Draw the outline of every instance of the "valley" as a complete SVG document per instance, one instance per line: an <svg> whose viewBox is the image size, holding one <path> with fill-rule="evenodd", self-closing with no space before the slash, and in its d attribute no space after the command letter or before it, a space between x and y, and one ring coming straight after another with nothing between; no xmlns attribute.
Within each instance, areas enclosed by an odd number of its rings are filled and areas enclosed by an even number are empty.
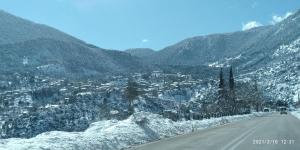
<svg viewBox="0 0 300 150"><path fill-rule="evenodd" d="M286 120L292 122L300 122L288 114L286 118L274 113L284 107L294 112L300 105L300 9L287 18L273 25L261 26L249 30L192 37L183 40L159 50L154 50L147 48L133 48L122 51L100 48L51 27L26 20L0 10L0 148L9 146L15 142L32 141L37 145L35 139L43 141L49 133L52 139L61 136L74 142L79 136L83 139L78 143L91 143L88 147L109 149L123 149L135 145L142 144L181 134L186 134L199 130L243 120L242 123L232 124L240 129L250 123L262 122L283 124ZM99 140L105 139L104 133L108 134L111 126L121 132L114 132L110 139L104 142L90 141L95 137ZM162 148L166 141L162 141L155 145L145 145L135 149L151 149L156 146ZM136 139L126 132L118 143L118 134L123 134L124 128L128 128L133 133L138 135ZM198 135L192 134L187 142L192 142L199 138L203 138L201 130ZM221 127L215 130L226 132L231 130L231 124L227 128ZM264 119L266 110L274 112L266 114L272 118ZM43 145L47 148L54 143L49 138L50 143ZM227 135L221 135L219 141L223 142ZM179 137L169 141L175 143L183 137ZM66 145L71 147L77 144L71 142ZM268 126L261 126L260 130L266 129ZM287 130L281 130L280 134L284 134ZM161 134L158 125L162 124ZM24 149L33 146L29 144ZM235 135L240 131L234 130ZM291 134L294 138L299 135ZM139 129L136 133L133 128ZM204 130L205 134L211 132ZM99 135L95 131L103 133ZM64 149L63 146L56 149Z"/></svg>

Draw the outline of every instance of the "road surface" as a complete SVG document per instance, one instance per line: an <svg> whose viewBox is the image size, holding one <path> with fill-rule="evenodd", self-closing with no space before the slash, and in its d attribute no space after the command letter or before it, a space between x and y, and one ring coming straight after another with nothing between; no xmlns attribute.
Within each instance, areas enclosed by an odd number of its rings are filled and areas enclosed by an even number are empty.
<svg viewBox="0 0 300 150"><path fill-rule="evenodd" d="M258 117L251 120L241 121L217 127L194 132L189 134L178 136L173 138L169 138L154 142L131 148L130 150L300 150L300 120L289 114L287 115L281 115L278 113L274 113L262 117Z"/></svg>

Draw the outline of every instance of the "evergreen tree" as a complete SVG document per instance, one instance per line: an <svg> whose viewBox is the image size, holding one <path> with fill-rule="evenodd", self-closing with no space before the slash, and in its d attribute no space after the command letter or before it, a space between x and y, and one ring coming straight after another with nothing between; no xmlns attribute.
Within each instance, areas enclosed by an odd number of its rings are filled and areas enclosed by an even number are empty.
<svg viewBox="0 0 300 150"><path fill-rule="evenodd" d="M108 119L110 119L110 110L108 102L108 100L110 96L110 91L108 91L107 90L106 95L103 99L103 101L101 107L103 108L100 108L104 111L101 113L104 113L104 116Z"/></svg>
<svg viewBox="0 0 300 150"><path fill-rule="evenodd" d="M226 110L226 104L225 100L226 102L225 95L225 87L223 75L223 68L220 69L219 81L218 98L219 111L222 113L225 113L226 112L225 108Z"/></svg>
<svg viewBox="0 0 300 150"><path fill-rule="evenodd" d="M257 77L255 77L254 84L254 93L253 91L254 96L253 97L254 101L254 105L257 112L259 111L259 108L261 104L261 94L259 90L257 81Z"/></svg>
<svg viewBox="0 0 300 150"><path fill-rule="evenodd" d="M234 91L234 85L235 87L234 83L234 80L232 67L231 65L230 72L229 83L229 87L231 91Z"/></svg>
<svg viewBox="0 0 300 150"><path fill-rule="evenodd" d="M229 96L230 102L229 102L231 106L231 111L230 109L231 114L235 114L237 113L236 102L235 88L235 84L234 79L232 65L230 68L229 83Z"/></svg>
<svg viewBox="0 0 300 150"><path fill-rule="evenodd" d="M133 104L133 100L138 96L138 92L137 83L132 80L134 79L130 78L129 77L126 89L126 97L129 103L128 108L129 114L133 114L134 112Z"/></svg>
<svg viewBox="0 0 300 150"><path fill-rule="evenodd" d="M220 91L224 90L224 84L223 73L223 69L222 67L220 71L219 82L219 91L222 92ZM220 94L221 94L221 93L220 92Z"/></svg>

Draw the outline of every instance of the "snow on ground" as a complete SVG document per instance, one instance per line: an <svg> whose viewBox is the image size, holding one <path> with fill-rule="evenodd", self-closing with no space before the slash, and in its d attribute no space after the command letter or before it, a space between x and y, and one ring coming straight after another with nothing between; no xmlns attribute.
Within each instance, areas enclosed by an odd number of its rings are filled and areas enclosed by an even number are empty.
<svg viewBox="0 0 300 150"><path fill-rule="evenodd" d="M120 121L114 120L109 120L96 122L90 125L90 126L85 132L70 132L54 131L43 133L33 138L27 139L21 139L17 138L5 139L0 140L0 150L8 149L19 150L39 150L43 149L60 150L79 150L92 149L111 150L116 150L152 141L159 140L159 139L183 134L210 127L213 127L231 122L254 118L263 114L259 113L244 115L229 116L218 118L206 119L202 120L182 121L175 122L169 119L164 118L160 115L144 112L138 112L125 120Z"/></svg>
<svg viewBox="0 0 300 150"><path fill-rule="evenodd" d="M300 119L300 109L295 110L297 111L292 111L291 114L297 118Z"/></svg>

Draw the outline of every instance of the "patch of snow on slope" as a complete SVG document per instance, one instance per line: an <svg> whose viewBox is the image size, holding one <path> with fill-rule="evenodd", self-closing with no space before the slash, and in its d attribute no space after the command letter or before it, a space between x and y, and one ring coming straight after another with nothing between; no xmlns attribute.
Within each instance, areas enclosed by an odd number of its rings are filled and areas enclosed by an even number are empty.
<svg viewBox="0 0 300 150"><path fill-rule="evenodd" d="M224 67L228 67L228 65L223 64L217 61L212 63L206 64L210 67L215 67L219 68Z"/></svg>
<svg viewBox="0 0 300 150"><path fill-rule="evenodd" d="M87 130L83 132L70 132L54 131L43 133L33 138L27 139L21 139L17 138L5 139L0 140L0 149L28 150L26 149L35 150L47 149L56 150L64 150L68 149L77 150L87 149L104 150L116 150L152 141L158 140L162 138L183 134L210 127L212 127L235 121L249 119L261 115L261 113L244 115L231 116L201 120L182 121L175 122L169 119L164 118L160 115L143 112L138 112L127 119L122 121L112 120L101 121L91 124Z"/></svg>
<svg viewBox="0 0 300 150"><path fill-rule="evenodd" d="M269 99L274 101L281 100L289 102L294 102L298 101L298 96L300 88L300 71L299 73L300 65L300 38L288 44L282 45L272 54L271 59L272 59L268 64L268 62L262 67L252 72L245 74L241 75L240 78L249 78L253 79L257 77L259 85L264 91L265 94Z"/></svg>
<svg viewBox="0 0 300 150"><path fill-rule="evenodd" d="M207 65L210 67L223 67L223 64L220 64L217 60L216 62L210 63Z"/></svg>
<svg viewBox="0 0 300 150"><path fill-rule="evenodd" d="M273 57L275 57L283 55L295 53L299 53L300 51L300 38L298 38L298 39L294 41L290 44L284 45L282 45L274 52Z"/></svg>
<svg viewBox="0 0 300 150"><path fill-rule="evenodd" d="M240 53L238 56L234 57L225 58L226 61L230 61L240 59L242 55Z"/></svg>
<svg viewBox="0 0 300 150"><path fill-rule="evenodd" d="M230 67L230 65L233 61L241 59L242 55L240 54L234 57L226 57L224 61L222 62L224 63L222 63L218 61L212 63L206 64L210 67Z"/></svg>

